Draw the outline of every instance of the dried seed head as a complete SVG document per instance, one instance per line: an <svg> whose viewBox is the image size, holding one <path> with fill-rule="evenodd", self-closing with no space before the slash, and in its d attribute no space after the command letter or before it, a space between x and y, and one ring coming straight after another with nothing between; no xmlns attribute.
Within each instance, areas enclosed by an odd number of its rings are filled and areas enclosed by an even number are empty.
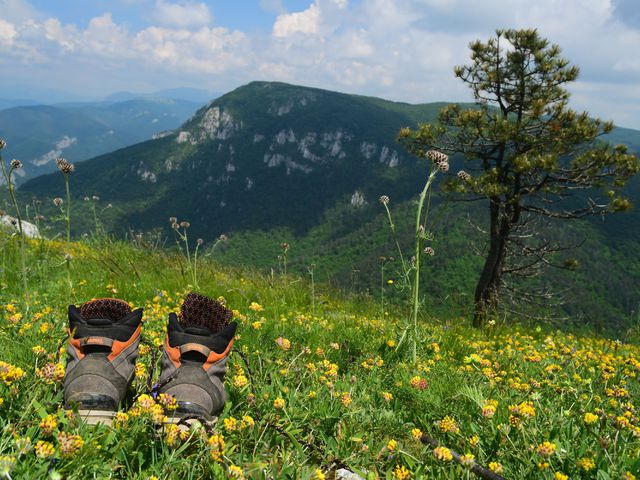
<svg viewBox="0 0 640 480"><path fill-rule="evenodd" d="M449 164L448 161L438 161L436 164L437 168L442 172L444 173L448 172L449 168Z"/></svg>
<svg viewBox="0 0 640 480"><path fill-rule="evenodd" d="M429 160L436 164L437 164L441 162L447 162L448 164L448 156L445 154L436 150L429 150L426 155Z"/></svg>
<svg viewBox="0 0 640 480"><path fill-rule="evenodd" d="M7 145L5 140L4 139L0 139L0 150L4 149L6 146Z"/></svg>
<svg viewBox="0 0 640 480"><path fill-rule="evenodd" d="M198 246L202 246L204 242L204 240L202 238L198 238L196 242Z"/></svg>
<svg viewBox="0 0 640 480"><path fill-rule="evenodd" d="M384 195L382 195L379 199L380 203L384 204L382 205L386 205L388 204L390 200L388 196Z"/></svg>
<svg viewBox="0 0 640 480"><path fill-rule="evenodd" d="M21 161L16 159L13 159L10 164L12 169L19 169L23 166Z"/></svg>
<svg viewBox="0 0 640 480"><path fill-rule="evenodd" d="M185 229L188 229L190 226L190 222L184 221L180 222L179 226Z"/></svg>
<svg viewBox="0 0 640 480"><path fill-rule="evenodd" d="M59 169L62 173L66 175L72 173L75 169L74 165L69 162L65 159L61 157L60 157L56 159L56 163Z"/></svg>
<svg viewBox="0 0 640 480"><path fill-rule="evenodd" d="M53 202L55 206L60 207L63 203L63 199L59 197L57 197L53 199Z"/></svg>
<svg viewBox="0 0 640 480"><path fill-rule="evenodd" d="M112 209L112 204L110 203L108 204L107 204L106 208L110 209L111 207Z"/></svg>
<svg viewBox="0 0 640 480"><path fill-rule="evenodd" d="M431 247L426 247L424 250L425 253L430 256L434 256L435 254L435 252L433 248Z"/></svg>
<svg viewBox="0 0 640 480"><path fill-rule="evenodd" d="M172 229L177 230L179 229L180 225L176 222L175 224L174 222L171 226Z"/></svg>
<svg viewBox="0 0 640 480"><path fill-rule="evenodd" d="M70 262L72 259L72 255L70 253L66 253L64 258L66 262Z"/></svg>
<svg viewBox="0 0 640 480"><path fill-rule="evenodd" d="M463 170L462 170L457 173L457 176L461 181L468 182L471 180L471 175L467 172Z"/></svg>
<svg viewBox="0 0 640 480"><path fill-rule="evenodd" d="M173 217L173 216L169 218L169 223L172 224L177 223L177 217Z"/></svg>
<svg viewBox="0 0 640 480"><path fill-rule="evenodd" d="M280 244L281 248L286 251L289 249L289 244L285 242L284 242Z"/></svg>
<svg viewBox="0 0 640 480"><path fill-rule="evenodd" d="M222 234L219 237L219 241L224 242L228 240L228 237L226 235Z"/></svg>
<svg viewBox="0 0 640 480"><path fill-rule="evenodd" d="M88 202L89 200L90 202L90 198L87 196L86 195L83 199L83 200Z"/></svg>
<svg viewBox="0 0 640 480"><path fill-rule="evenodd" d="M93 201L98 201L100 200L99 196L95 195L93 195L92 198Z"/></svg>

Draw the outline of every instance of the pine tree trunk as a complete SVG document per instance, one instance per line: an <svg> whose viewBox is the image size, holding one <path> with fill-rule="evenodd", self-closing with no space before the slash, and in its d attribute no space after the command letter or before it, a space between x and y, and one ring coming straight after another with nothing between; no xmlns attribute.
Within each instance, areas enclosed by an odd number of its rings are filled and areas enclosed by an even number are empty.
<svg viewBox="0 0 640 480"><path fill-rule="evenodd" d="M482 272L476 286L474 301L475 301L475 308L473 322L473 327L481 327L486 319L495 309L497 305L497 295L502 274L502 270L506 252L506 244L510 229L510 224L501 208L501 203L499 198L492 198L490 206L490 240L489 251L486 257Z"/></svg>

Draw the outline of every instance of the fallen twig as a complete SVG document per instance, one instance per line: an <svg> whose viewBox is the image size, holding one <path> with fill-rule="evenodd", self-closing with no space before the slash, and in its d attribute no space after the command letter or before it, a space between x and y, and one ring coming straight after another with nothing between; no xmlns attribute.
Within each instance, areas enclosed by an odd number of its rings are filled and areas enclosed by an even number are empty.
<svg viewBox="0 0 640 480"><path fill-rule="evenodd" d="M488 469L483 467L477 463L472 463L474 464L470 467L470 471L480 477L486 480L506 480L505 478ZM440 446L440 443L435 439L423 434L420 439L422 443L429 445L435 448L436 447ZM450 449L449 450L452 456L455 461L460 464L464 464L461 458L461 455L454 451Z"/></svg>

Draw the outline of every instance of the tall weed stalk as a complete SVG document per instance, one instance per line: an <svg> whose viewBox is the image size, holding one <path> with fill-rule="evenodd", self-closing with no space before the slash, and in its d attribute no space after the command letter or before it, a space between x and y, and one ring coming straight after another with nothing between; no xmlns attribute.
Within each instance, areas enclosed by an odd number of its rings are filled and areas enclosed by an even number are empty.
<svg viewBox="0 0 640 480"><path fill-rule="evenodd" d="M25 237L23 229L22 218L20 210L15 193L15 188L12 181L12 175L14 171L22 168L22 163L18 160L14 159L10 162L8 170L5 164L1 153L6 146L6 142L2 139L0 139L0 163L10 197L14 207L15 211L19 237L21 270L20 275L23 285L24 296L28 295L28 279L26 263L25 241Z"/></svg>
<svg viewBox="0 0 640 480"><path fill-rule="evenodd" d="M425 254L432 257L435 253L431 246L424 247L425 243L433 241L433 233L428 230L431 199L434 182L439 171L445 173L449 170L448 156L440 152L432 150L427 152L427 157L430 161L430 169L428 178L419 196L416 211L415 222L413 254L409 262L406 261L398 238L396 229L389 206L390 198L385 195L379 198L386 211L390 227L400 258L402 271L405 281L410 281L411 288L410 305L411 311L396 348L400 348L404 342L408 341L412 359L415 363L417 356L417 347L419 338L418 320L420 305L420 280L421 256Z"/></svg>

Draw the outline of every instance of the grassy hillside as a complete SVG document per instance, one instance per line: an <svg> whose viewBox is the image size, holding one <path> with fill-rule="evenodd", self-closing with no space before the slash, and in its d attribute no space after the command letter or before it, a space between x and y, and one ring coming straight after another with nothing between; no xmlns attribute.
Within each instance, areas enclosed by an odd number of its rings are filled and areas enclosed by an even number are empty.
<svg viewBox="0 0 640 480"><path fill-rule="evenodd" d="M147 401L136 403L157 377L159 352L168 312L177 311L191 279L185 259L146 248L143 243L30 241L27 248L28 291L21 290L19 251L16 237L0 236L3 268L0 277L0 467L7 478L130 478L143 479L214 478L332 478L338 468L346 468L368 478L474 478L468 469L475 462L510 479L633 478L640 466L640 427L635 404L639 396L640 353L637 328L621 343L589 334L491 323L483 330L471 330L466 318L422 316L418 360L412 364L404 351L395 349L404 317L404 309L381 311L378 302L362 297L341 297L325 285L311 285L306 278L223 267L208 259L199 262L198 290L228 303L240 325L226 383L230 398L218 423L211 431L195 428L180 437L152 413ZM89 427L61 408L64 364L61 347L65 337L67 304L84 302L92 297L121 297L145 309L143 338L136 378L115 427ZM466 456L467 468L450 459L451 450ZM438 451L420 441L428 437L440 443ZM63 255L72 255L67 271Z"/></svg>

